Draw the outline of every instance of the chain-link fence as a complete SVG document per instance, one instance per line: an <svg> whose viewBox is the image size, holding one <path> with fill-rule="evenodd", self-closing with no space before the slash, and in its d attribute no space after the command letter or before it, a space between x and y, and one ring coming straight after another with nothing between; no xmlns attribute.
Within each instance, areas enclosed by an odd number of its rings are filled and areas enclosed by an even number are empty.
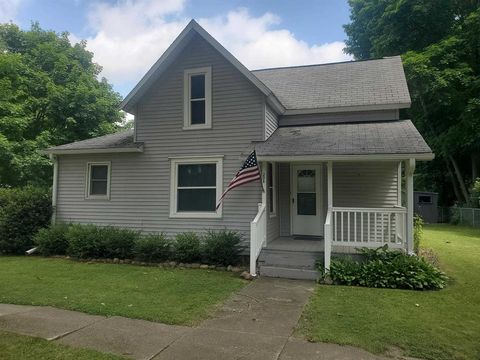
<svg viewBox="0 0 480 360"><path fill-rule="evenodd" d="M476 227L480 227L480 208L474 208L452 207L438 207L438 223L451 223L469 226Z"/></svg>

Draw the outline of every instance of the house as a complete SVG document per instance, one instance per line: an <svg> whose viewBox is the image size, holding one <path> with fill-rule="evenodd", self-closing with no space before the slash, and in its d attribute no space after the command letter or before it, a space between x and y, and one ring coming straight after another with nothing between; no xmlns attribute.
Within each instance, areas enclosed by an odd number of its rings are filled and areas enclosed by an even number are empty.
<svg viewBox="0 0 480 360"><path fill-rule="evenodd" d="M130 227L145 232L164 232L170 236L179 232L229 228L243 233L250 252L250 270L252 274L292 277L315 277L314 262L320 256L328 269L332 253L354 252L357 247L377 247L384 244L411 252L413 247L413 176L416 160L431 160L434 155L410 120L400 120L399 110L410 107L410 98L400 56L366 61L289 67L250 71L193 20L184 30L123 101L122 108L136 117L133 130L54 147L47 150L54 162L53 204L55 209L55 221ZM255 149L263 180L239 187L230 192L219 209L215 210L216 200L252 150ZM406 196L402 197L402 181L406 186Z"/></svg>

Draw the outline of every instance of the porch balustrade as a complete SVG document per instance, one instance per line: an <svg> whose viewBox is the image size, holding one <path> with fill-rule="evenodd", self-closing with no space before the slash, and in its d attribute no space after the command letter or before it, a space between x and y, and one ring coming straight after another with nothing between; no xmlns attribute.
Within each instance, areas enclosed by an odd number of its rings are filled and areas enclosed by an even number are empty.
<svg viewBox="0 0 480 360"><path fill-rule="evenodd" d="M265 204L259 203L258 206L258 212L256 216L250 225L250 272L254 277L256 274L256 262L262 248L262 247L266 246L267 227L267 223L266 208Z"/></svg>
<svg viewBox="0 0 480 360"><path fill-rule="evenodd" d="M332 231L331 235L332 245L350 246L357 247L378 247L387 244L392 248L406 248L406 219L407 213L406 209L402 207L382 208L362 208L334 207L331 209L332 217Z"/></svg>

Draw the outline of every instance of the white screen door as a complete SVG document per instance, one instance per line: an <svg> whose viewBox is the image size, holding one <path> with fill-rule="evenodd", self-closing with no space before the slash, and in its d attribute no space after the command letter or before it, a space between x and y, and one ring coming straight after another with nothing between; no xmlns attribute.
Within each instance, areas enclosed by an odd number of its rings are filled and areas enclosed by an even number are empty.
<svg viewBox="0 0 480 360"><path fill-rule="evenodd" d="M294 165L292 168L292 234L297 235L302 235L323 236L323 225L321 221L321 169L320 165Z"/></svg>

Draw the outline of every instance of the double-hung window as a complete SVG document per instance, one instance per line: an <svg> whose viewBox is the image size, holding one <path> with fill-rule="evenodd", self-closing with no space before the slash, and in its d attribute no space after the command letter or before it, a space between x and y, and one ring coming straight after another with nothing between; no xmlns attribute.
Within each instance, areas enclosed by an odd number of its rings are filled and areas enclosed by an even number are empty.
<svg viewBox="0 0 480 360"><path fill-rule="evenodd" d="M221 208L216 210L216 203L221 194L222 180L222 157L208 158L180 159L171 159L171 174L172 178L171 191L171 208L170 215L173 217L221 217Z"/></svg>
<svg viewBox="0 0 480 360"><path fill-rule="evenodd" d="M211 67L203 67L205 68L200 68L185 70L184 75L184 129L194 129L211 128Z"/></svg>
<svg viewBox="0 0 480 360"><path fill-rule="evenodd" d="M268 207L270 216L272 217L276 216L277 200L277 190L276 181L277 183L276 174L276 164L267 163L267 177L268 199Z"/></svg>
<svg viewBox="0 0 480 360"><path fill-rule="evenodd" d="M91 199L110 199L110 162L88 162L87 165L86 188L86 198Z"/></svg>

